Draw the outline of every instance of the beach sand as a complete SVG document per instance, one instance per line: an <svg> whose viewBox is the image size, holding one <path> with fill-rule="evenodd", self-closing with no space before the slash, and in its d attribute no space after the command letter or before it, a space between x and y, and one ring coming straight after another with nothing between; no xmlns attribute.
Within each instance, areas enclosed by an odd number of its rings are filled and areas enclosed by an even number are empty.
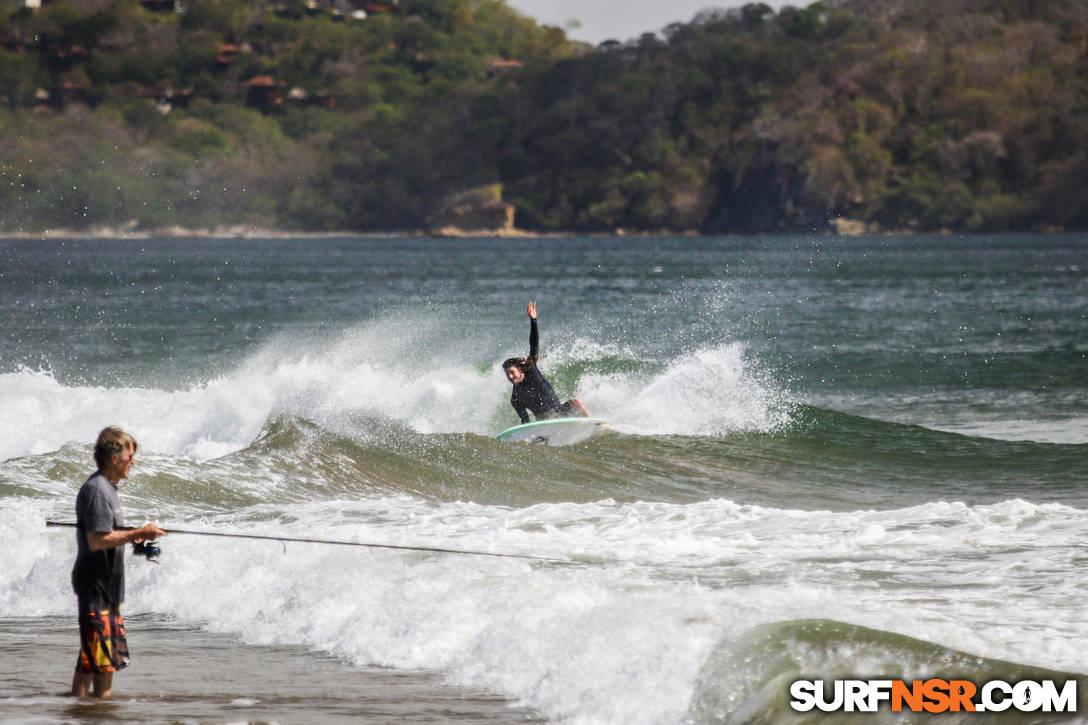
<svg viewBox="0 0 1088 725"><path fill-rule="evenodd" d="M231 637L180 625L147 614L125 618L133 663L114 677L114 696L108 700L78 699L67 696L78 647L76 618L0 619L0 722L7 723L350 723L484 723L543 722L539 716L498 696L448 685L435 673L357 667L299 646L254 646L241 644Z"/></svg>

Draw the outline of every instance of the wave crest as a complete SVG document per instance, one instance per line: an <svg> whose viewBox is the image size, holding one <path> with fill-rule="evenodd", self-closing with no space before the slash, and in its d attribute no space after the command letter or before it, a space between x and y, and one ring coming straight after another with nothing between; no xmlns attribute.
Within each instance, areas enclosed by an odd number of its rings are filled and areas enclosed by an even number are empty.
<svg viewBox="0 0 1088 725"><path fill-rule="evenodd" d="M508 403L509 387L500 368L501 354L488 354L485 363L471 357L481 353L442 345L440 326L392 326L388 321L376 321L342 333L326 343L283 338L270 342L228 373L184 389L169 390L169 383L143 387L113 387L62 384L49 372L24 369L0 375L0 427L11 432L0 443L0 459L45 453L69 443L89 444L104 425L119 425L133 432L145 451L205 460L240 451L254 441L269 422L283 416L307 419L337 433L365 440L368 432L357 424L361 417L395 422L422 434L471 433L490 436L516 422ZM646 435L716 435L738 431L770 431L785 421L778 389L763 380L759 366L747 358L743 344L728 343L661 362L591 343L582 342L554 350L540 363L562 397L580 396L595 414L610 419L620 430Z"/></svg>

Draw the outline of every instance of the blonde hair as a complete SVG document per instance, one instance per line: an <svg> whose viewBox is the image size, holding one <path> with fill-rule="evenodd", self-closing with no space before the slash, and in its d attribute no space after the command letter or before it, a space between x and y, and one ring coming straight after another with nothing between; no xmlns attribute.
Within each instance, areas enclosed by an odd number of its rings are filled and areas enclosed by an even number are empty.
<svg viewBox="0 0 1088 725"><path fill-rule="evenodd" d="M129 447L135 453L137 446L135 439L129 434L118 427L110 426L105 428L99 433L94 450L94 459L99 470L103 470L114 455L121 455L124 450Z"/></svg>

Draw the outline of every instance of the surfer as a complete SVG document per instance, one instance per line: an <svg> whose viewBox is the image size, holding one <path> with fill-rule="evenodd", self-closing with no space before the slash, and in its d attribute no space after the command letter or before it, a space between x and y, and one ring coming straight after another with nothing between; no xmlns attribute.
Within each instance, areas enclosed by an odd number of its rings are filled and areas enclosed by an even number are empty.
<svg viewBox="0 0 1088 725"><path fill-rule="evenodd" d="M527 313L530 319L530 345L529 356L525 358L510 358L503 362L503 368L507 378L513 386L511 397L511 404L519 416L522 423L530 423L529 412L538 420L560 417L589 417L589 412L577 397L562 404L553 389L537 367L539 340L536 305L531 300L527 307Z"/></svg>
<svg viewBox="0 0 1088 725"><path fill-rule="evenodd" d="M77 596L81 647L73 678L72 695L85 698L92 686L95 697L111 696L113 673L127 667L129 659L124 623L120 610L124 597L124 544L156 539L167 533L151 522L139 528L123 530L124 521L117 490L118 481L129 476L137 446L133 437L119 428L107 427L100 432L94 448L94 459L99 469L80 488L76 501L76 520L77 554L71 577L73 588Z"/></svg>

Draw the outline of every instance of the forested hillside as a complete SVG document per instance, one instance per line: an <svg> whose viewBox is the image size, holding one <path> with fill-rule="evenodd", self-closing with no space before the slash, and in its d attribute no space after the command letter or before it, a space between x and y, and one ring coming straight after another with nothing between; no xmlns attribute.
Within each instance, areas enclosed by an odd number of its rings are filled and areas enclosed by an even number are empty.
<svg viewBox="0 0 1088 725"><path fill-rule="evenodd" d="M250 225L295 230L414 230L428 227L449 202L476 188L501 189L521 228L540 231L691 230L707 233L832 229L998 230L1088 228L1088 4L1071 0L856 0L773 10L763 4L705 14L655 35L587 47L517 14L501 0L291 0L275 3L234 0L46 0L39 9L22 0L0 0L0 233L62 228Z"/></svg>

